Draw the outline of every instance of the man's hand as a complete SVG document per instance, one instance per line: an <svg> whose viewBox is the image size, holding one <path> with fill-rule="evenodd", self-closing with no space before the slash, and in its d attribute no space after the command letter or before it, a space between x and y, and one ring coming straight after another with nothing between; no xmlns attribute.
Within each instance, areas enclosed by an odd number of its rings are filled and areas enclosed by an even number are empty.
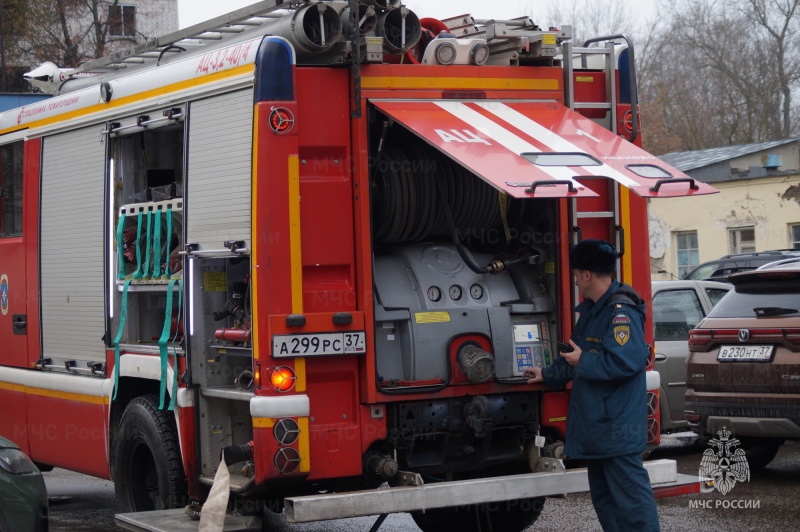
<svg viewBox="0 0 800 532"><path fill-rule="evenodd" d="M569 352L563 352L559 353L561 357L563 357L568 364L573 367L576 367L580 358L582 351L579 346L570 339L569 344L573 350Z"/></svg>
<svg viewBox="0 0 800 532"><path fill-rule="evenodd" d="M542 376L542 372L541 368L537 367L533 367L524 370L523 376L528 377L532 377L526 382L530 384L539 383L544 382Z"/></svg>

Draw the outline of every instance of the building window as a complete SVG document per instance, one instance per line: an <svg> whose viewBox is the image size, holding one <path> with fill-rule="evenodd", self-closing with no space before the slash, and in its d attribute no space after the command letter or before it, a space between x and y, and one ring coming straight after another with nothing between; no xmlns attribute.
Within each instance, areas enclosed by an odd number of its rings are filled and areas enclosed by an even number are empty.
<svg viewBox="0 0 800 532"><path fill-rule="evenodd" d="M790 225L790 236L791 242L790 242L792 249L800 249L800 224Z"/></svg>
<svg viewBox="0 0 800 532"><path fill-rule="evenodd" d="M23 144L22 141L0 147L0 238L22 235L23 185Z"/></svg>
<svg viewBox="0 0 800 532"><path fill-rule="evenodd" d="M746 227L742 228L729 229L729 236L730 250L732 254L748 253L752 253L756 251L755 240L755 232L753 227Z"/></svg>
<svg viewBox="0 0 800 532"><path fill-rule="evenodd" d="M698 239L695 231L685 232L676 233L676 244L678 264L678 274L679 278L683 278L695 267L699 265Z"/></svg>
<svg viewBox="0 0 800 532"><path fill-rule="evenodd" d="M136 27L135 20L136 6L118 5L109 6L109 17L108 26L110 35L116 37L135 37Z"/></svg>

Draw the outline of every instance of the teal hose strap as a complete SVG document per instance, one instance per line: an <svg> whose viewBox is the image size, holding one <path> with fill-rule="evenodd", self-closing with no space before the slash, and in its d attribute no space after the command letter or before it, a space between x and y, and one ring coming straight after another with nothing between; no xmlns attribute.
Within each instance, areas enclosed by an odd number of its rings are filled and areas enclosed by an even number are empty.
<svg viewBox="0 0 800 532"><path fill-rule="evenodd" d="M123 240L125 220L126 216L123 212L119 219L116 235L116 243L118 254L118 279L124 279L125 275L124 252L124 244Z"/></svg>
<svg viewBox="0 0 800 532"><path fill-rule="evenodd" d="M157 210L154 214L155 218L155 222L153 240L153 268L152 279L156 280L160 278L161 254L161 246L162 236L161 232L162 222L161 223L162 214L162 210Z"/></svg>
<svg viewBox="0 0 800 532"><path fill-rule="evenodd" d="M114 341L115 356L114 371L114 391L112 400L116 400L119 383L120 350L119 343L124 330L127 313L127 308L128 290L131 280L127 280L124 285L120 308L119 329Z"/></svg>
<svg viewBox="0 0 800 532"><path fill-rule="evenodd" d="M173 370L174 378L172 384L172 390L170 404L168 410L174 411L176 404L176 400L178 388L179 364L178 360L177 347L174 342L178 337L182 315L183 283L183 279L179 279L178 286L178 305L177 324L175 333L172 338L173 366Z"/></svg>
<svg viewBox="0 0 800 532"><path fill-rule="evenodd" d="M160 389L160 400L159 409L164 409L164 405L166 393L168 361L168 354L167 343L170 337L172 311L173 291L177 278L169 282L166 293L167 299L166 298L165 318L161 336L158 342L161 364Z"/></svg>
<svg viewBox="0 0 800 532"><path fill-rule="evenodd" d="M139 212L137 218L137 230L136 249L137 267L132 276L133 279L140 279L142 276L141 272L142 268L141 248L142 222L142 214L143 213Z"/></svg>
<svg viewBox="0 0 800 532"><path fill-rule="evenodd" d="M170 273L170 257L172 237L172 210L170 207L166 212L166 219L167 229L166 233L165 256L164 263L165 261L164 275L163 273L162 279L169 279Z"/></svg>
<svg viewBox="0 0 800 532"><path fill-rule="evenodd" d="M151 225L152 227L152 217L153 213L149 211L147 213L147 229L145 245L145 254L144 269L142 275L142 279L149 279L150 275L150 266L152 234Z"/></svg>

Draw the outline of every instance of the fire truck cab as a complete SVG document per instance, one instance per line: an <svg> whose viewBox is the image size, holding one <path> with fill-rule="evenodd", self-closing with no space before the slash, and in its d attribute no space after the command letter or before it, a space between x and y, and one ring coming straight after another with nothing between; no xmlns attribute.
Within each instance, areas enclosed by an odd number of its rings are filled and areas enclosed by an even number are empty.
<svg viewBox="0 0 800 532"><path fill-rule="evenodd" d="M44 67L27 76L54 97L1 115L0 275L2 282L0 401L0 430L40 464L113 479L122 509L134 513L203 503L214 485L227 487L222 507L239 516L284 509L292 521L411 511L422 530L439 530L441 521L468 530L522 530L537 518L544 496L576 491L560 467L569 392L525 384L524 369L551 364L571 330L577 298L568 267L569 246L583 238L604 238L623 251L617 272L647 300L651 295L646 200L715 192L641 150L632 46L615 36L600 39L601 46L572 47L570 27L543 30L531 20L422 19L397 2L380 1L263 2L72 70ZM651 441L658 440L658 373L648 374ZM318 495L356 491L358 506ZM665 477L652 465L655 482L675 482L674 462ZM389 497L383 483L416 489ZM508 499L526 504L487 505Z"/></svg>

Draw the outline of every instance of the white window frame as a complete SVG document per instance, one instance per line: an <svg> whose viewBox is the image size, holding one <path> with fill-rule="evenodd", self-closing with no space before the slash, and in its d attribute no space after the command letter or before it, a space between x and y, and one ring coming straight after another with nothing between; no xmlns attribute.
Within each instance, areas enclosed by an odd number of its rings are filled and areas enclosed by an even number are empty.
<svg viewBox="0 0 800 532"><path fill-rule="evenodd" d="M108 27L108 34L112 37L117 37L136 38L136 22L137 10L135 5L120 4L109 6ZM120 33L113 33L111 21L112 17L111 10L114 8L119 8L120 12L120 18L119 23ZM125 24L125 11L128 9L133 9L132 24L128 25Z"/></svg>
<svg viewBox="0 0 800 532"><path fill-rule="evenodd" d="M674 233L677 267L678 265L678 278L683 278L690 271L700 264L699 257L699 241L697 231L682 231ZM681 247L681 237L691 237L693 234L695 247ZM688 257L686 264L682 264L681 257L685 253Z"/></svg>
<svg viewBox="0 0 800 532"><path fill-rule="evenodd" d="M730 253L733 254L752 253L756 252L755 231L755 226L742 226L744 227L729 228L728 231ZM747 231L752 232L752 240L745 240L742 238Z"/></svg>
<svg viewBox="0 0 800 532"><path fill-rule="evenodd" d="M789 224L789 238L790 248L800 250L800 222L795 224Z"/></svg>

